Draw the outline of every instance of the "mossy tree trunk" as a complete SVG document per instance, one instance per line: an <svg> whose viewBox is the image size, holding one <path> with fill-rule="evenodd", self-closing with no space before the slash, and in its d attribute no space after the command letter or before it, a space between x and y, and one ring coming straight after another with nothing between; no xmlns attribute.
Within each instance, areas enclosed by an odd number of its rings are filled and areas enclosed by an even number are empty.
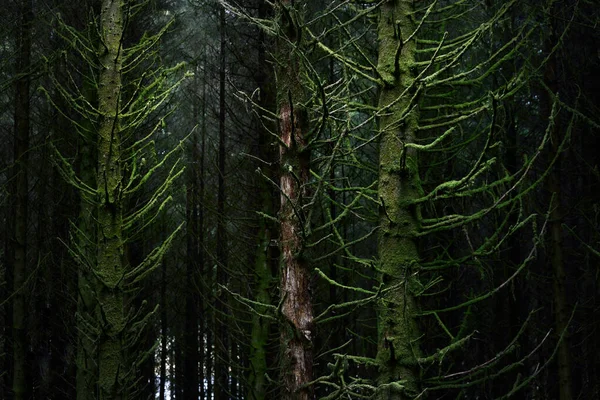
<svg viewBox="0 0 600 400"><path fill-rule="evenodd" d="M313 398L313 388L305 385L312 380L313 356L313 314L311 294L309 290L310 278L309 266L305 255L305 214L303 208L307 198L310 152L307 144L308 122L306 111L303 107L304 93L300 79L302 74L302 64L300 52L301 36L298 14L299 4L289 1L280 1L277 17L280 29L278 44L277 98L279 113L280 157L280 179L281 201L279 217L280 221L281 279L280 287L283 319L281 330L282 371L283 379L283 399L305 400Z"/></svg>
<svg viewBox="0 0 600 400"><path fill-rule="evenodd" d="M23 0L20 5L20 19L17 40L17 71L14 124L14 157L15 163L14 167L15 207L13 285L12 333L13 337L13 373L12 390L14 400L22 400L27 397L26 360L27 356L26 329L26 297L27 257L26 251L28 210L28 162L30 119L30 102L29 98L30 84L31 34L33 14L31 1Z"/></svg>
<svg viewBox="0 0 600 400"><path fill-rule="evenodd" d="M412 0L390 0L381 5L378 29L379 53L377 70L384 80L379 99L380 149L379 173L380 225L378 251L384 294L378 303L378 346L377 359L380 369L376 399L406 399L418 393L418 380L419 372L416 365L416 358L419 354L417 339L419 335L414 315L416 305L411 289L417 279L419 255L418 244L415 235L419 228L419 208L410 205L411 200L419 197L420 183L417 165L417 153L406 145L416 141L417 110L412 109L410 102L414 77L411 71L416 46L414 38L402 44L413 33L415 25L412 19Z"/></svg>
<svg viewBox="0 0 600 400"><path fill-rule="evenodd" d="M99 49L101 70L99 76L98 99L100 119L98 128L97 147L98 164L97 169L97 262L95 274L97 278L97 301L94 314L100 333L97 344L98 348L98 399L121 399L127 397L125 392L127 387L124 378L129 367L125 361L125 323L123 278L125 273L124 266L123 219L122 200L121 137L119 107L120 109L121 85L122 42L124 27L123 12L124 4L123 0L104 0L101 7L100 24L101 44Z"/></svg>

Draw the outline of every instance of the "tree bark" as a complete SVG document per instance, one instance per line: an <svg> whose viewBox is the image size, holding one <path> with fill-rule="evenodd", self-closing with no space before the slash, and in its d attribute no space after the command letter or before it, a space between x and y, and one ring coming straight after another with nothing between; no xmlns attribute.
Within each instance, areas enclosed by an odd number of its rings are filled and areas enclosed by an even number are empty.
<svg viewBox="0 0 600 400"><path fill-rule="evenodd" d="M300 80L302 65L298 47L301 42L300 25L297 20L298 13L292 1L281 1L278 11L278 19L281 30L278 42L278 95L280 150L280 225L281 281L280 286L283 320L281 328L282 371L284 388L282 399L306 400L313 398L313 388L306 385L312 380L313 358L313 313L310 289L310 269L306 258L303 254L305 247L305 218L303 206L308 196L307 187L309 172L310 151L305 136L308 130L308 118L301 102L304 98L303 86Z"/></svg>
<svg viewBox="0 0 600 400"><path fill-rule="evenodd" d="M98 98L100 119L98 132L97 201L97 266L95 274L98 280L97 300L95 317L101 331L98 340L98 399L121 399L127 397L124 378L129 367L125 362L124 335L125 324L123 279L124 273L123 217L121 187L122 183L121 156L121 135L119 121L121 82L122 45L124 26L122 0L104 0L101 7L100 24L101 41Z"/></svg>
<svg viewBox="0 0 600 400"><path fill-rule="evenodd" d="M419 208L409 205L411 200L419 197L420 185L416 151L405 146L416 141L417 110L409 111L411 95L407 89L413 85L414 77L411 72L416 46L415 39L401 44L416 28L412 18L412 0L390 0L381 5L378 29L379 52L377 69L384 81L379 100L380 129L379 196L381 203L379 215L380 227L378 243L378 251L384 294L378 304L378 346L377 359L380 369L376 399L406 399L418 393L419 385L417 380L419 375L415 360L419 352L417 340L419 334L414 315L416 304L410 289L417 278L419 256L418 245L415 235L419 228Z"/></svg>

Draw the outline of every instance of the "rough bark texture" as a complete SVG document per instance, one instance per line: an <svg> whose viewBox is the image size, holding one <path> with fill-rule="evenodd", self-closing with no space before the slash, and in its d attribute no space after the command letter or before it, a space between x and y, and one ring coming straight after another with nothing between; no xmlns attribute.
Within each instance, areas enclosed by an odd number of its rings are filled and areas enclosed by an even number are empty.
<svg viewBox="0 0 600 400"><path fill-rule="evenodd" d="M100 119L98 134L98 149L97 188L98 193L97 220L97 266L95 275L98 279L98 287L95 317L101 331L98 341L98 399L117 399L126 398L124 377L128 368L124 359L124 332L125 324L123 278L124 272L124 246L122 236L123 218L121 188L122 181L119 115L119 105L121 86L121 74L123 19L123 0L104 0L101 9L101 34L102 46L99 51L101 67L99 78L98 96Z"/></svg>
<svg viewBox="0 0 600 400"><path fill-rule="evenodd" d="M412 0L389 0L381 6L378 30L379 49L378 70L385 81L379 99L381 137L379 170L380 228L378 248L380 265L385 293L378 305L378 348L377 359L380 370L376 399L406 399L418 392L418 371L414 360L418 352L418 329L414 317L415 301L410 290L415 281L419 256L415 234L419 228L418 208L408 205L411 200L418 197L420 189L416 152L403 145L415 142L416 110L406 115L411 95L407 89L412 86L414 78L411 72L415 48L414 39L402 46L398 55L399 41L408 37L414 31L414 24L411 18Z"/></svg>
<svg viewBox="0 0 600 400"><path fill-rule="evenodd" d="M304 386L312 380L313 357L313 315L311 294L309 290L310 280L309 264L303 255L305 241L303 205L307 196L306 187L309 175L309 162L310 156L305 137L307 130L307 119L301 105L303 90L300 80L301 72L301 61L297 53L301 38L293 4L288 1L282 1L279 17L283 38L279 40L278 101L279 112L280 150L280 165L281 169L280 186L281 193L280 224L282 267L280 290L281 290L283 320L281 331L282 370L284 387L283 399L309 399L313 397L312 387Z"/></svg>
<svg viewBox="0 0 600 400"><path fill-rule="evenodd" d="M28 163L30 102L29 97L30 84L31 26L33 15L31 1L24 0L21 5L19 31L17 39L17 71L20 75L16 82L14 155L15 165L15 212L13 286L12 332L13 336L13 379L12 383L13 399L18 400L24 400L27 394L26 367L27 346L26 341L26 295L27 291L24 287L27 275L26 260L28 205Z"/></svg>
<svg viewBox="0 0 600 400"><path fill-rule="evenodd" d="M301 388L311 380L313 359L312 348L313 315L311 298L309 290L310 274L308 263L302 255L304 246L303 227L304 222L299 215L303 197L304 185L307 181L308 175L307 163L302 161L307 155L304 149L302 118L298 112L292 112L290 105L283 105L280 109L280 131L283 144L281 148L281 162L283 170L280 180L282 194L280 217L282 264L281 295L283 300L282 311L284 318L281 335L283 358L283 369L285 390L284 399L308 399L312 397L312 388Z"/></svg>

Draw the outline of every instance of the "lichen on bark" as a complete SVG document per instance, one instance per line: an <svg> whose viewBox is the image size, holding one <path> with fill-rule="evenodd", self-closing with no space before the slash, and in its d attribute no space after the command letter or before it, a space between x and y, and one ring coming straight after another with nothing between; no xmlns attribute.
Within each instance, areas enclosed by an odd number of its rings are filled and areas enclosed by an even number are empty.
<svg viewBox="0 0 600 400"><path fill-rule="evenodd" d="M121 86L121 76L123 21L123 2L119 0L104 0L101 9L101 45L99 50L100 66L99 85L98 90L99 120L97 143L98 159L97 172L97 261L95 275L98 281L95 317L101 331L98 341L98 382L100 399L117 399L126 398L126 386L124 379L126 372L124 334L125 323L123 278L125 273L124 264L123 219L121 188L122 179L121 158L121 134L119 120L119 102Z"/></svg>
<svg viewBox="0 0 600 400"><path fill-rule="evenodd" d="M416 149L405 145L416 142L417 109L413 108L411 92L415 80L410 67L414 65L415 41L402 42L413 33L415 25L411 19L411 2L407 0L387 1L381 6L378 33L379 48L378 71L384 82L379 99L380 151L379 169L380 227L378 246L379 266L384 287L384 294L378 303L378 344L377 361L379 365L378 387L375 397L379 399L400 399L409 398L418 393L419 385L416 359L419 358L418 329L415 319L416 304L411 288L418 285L418 269L419 255L416 237L419 227L419 208L411 203L421 195Z"/></svg>

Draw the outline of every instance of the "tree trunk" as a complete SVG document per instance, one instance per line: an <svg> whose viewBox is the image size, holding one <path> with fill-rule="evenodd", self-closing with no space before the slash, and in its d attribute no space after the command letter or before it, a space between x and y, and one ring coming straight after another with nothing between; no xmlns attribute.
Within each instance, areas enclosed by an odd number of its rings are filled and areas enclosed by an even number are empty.
<svg viewBox="0 0 600 400"><path fill-rule="evenodd" d="M548 178L547 186L551 199L550 222L550 238L551 242L550 253L553 277L554 313L556 332L558 336L566 333L559 345L557 354L559 386L559 400L572 400L571 383L571 365L567 331L570 312L568 308L566 293L566 275L563 257L563 213L561 205L561 190L560 185L561 175L560 171L561 165L560 158L554 164ZM562 140L559 120L554 125L552 133L552 141L553 155L558 149L559 144Z"/></svg>
<svg viewBox="0 0 600 400"><path fill-rule="evenodd" d="M28 160L30 119L30 102L29 98L30 84L31 32L33 15L32 4L30 0L22 0L20 7L20 22L17 40L17 72L19 76L16 82L15 111L14 121L15 125L14 150L15 170L15 210L14 243L12 328L13 340L13 372L12 391L15 400L24 400L27 396L28 386L26 378L26 357L27 353L26 332L26 298L27 290L25 286L27 275L26 254L28 207Z"/></svg>
<svg viewBox="0 0 600 400"><path fill-rule="evenodd" d="M119 104L121 88L122 37L124 28L122 0L104 0L101 7L100 26L102 47L99 49L101 70L99 76L98 98L100 119L98 133L97 202L97 266L95 274L98 281L97 301L95 313L95 317L101 331L97 342L98 350L98 399L120 399L127 398L124 378L130 366L125 363L124 334L125 324L123 279L124 271L123 218L121 188L122 181L121 160L121 135L119 123Z"/></svg>
<svg viewBox="0 0 600 400"><path fill-rule="evenodd" d="M411 200L419 197L420 185L416 151L403 145L415 142L417 118L416 111L409 111L411 95L404 91L413 84L414 78L410 69L414 61L415 39L401 45L399 41L407 38L414 30L412 0L390 0L381 5L378 29L379 48L378 71L384 80L379 99L380 130L381 134L379 170L380 226L378 249L384 294L378 305L378 346L377 359L380 370L376 399L406 399L418 393L419 385L417 381L419 374L415 359L419 352L417 341L419 334L414 316L415 301L410 289L416 279L419 256L415 235L419 228L419 209L414 206L407 206Z"/></svg>
<svg viewBox="0 0 600 400"><path fill-rule="evenodd" d="M252 326L249 364L248 390L247 397L251 400L263 400L267 399L268 382L266 377L268 370L268 363L267 359L270 321L255 313L252 317ZM266 218L259 216L258 220L256 253L254 263L255 300L264 304L271 304L272 264L275 257L270 241L275 237L273 224ZM259 27L258 50L258 71L257 81L260 93L259 105L263 109L270 110L274 109L274 100L273 85L269 83L273 79L266 60L266 35ZM267 120L257 122L258 136L258 157L265 163L260 165L267 178L273 181L276 180L272 165L276 162L269 130L265 126ZM276 209L273 203L272 186L263 176L258 176L257 186L259 195L258 208L267 215L273 215ZM263 0L259 2L258 16L261 20L267 18L267 4ZM267 313L266 309L258 308L259 313Z"/></svg>
<svg viewBox="0 0 600 400"><path fill-rule="evenodd" d="M225 128L226 106L225 99L226 55L225 10L222 6L219 11L220 25L220 58L219 81L219 132L218 163L217 224L216 242L217 250L217 291L222 291L218 285L226 285L227 252L225 218L225 137L226 132ZM216 296L216 314L215 318L217 335L215 339L215 386L214 390L215 400L224 400L228 398L228 381L227 364L229 359L228 344L228 335L226 327L226 307L225 296Z"/></svg>
<svg viewBox="0 0 600 400"><path fill-rule="evenodd" d="M198 296L197 289L198 266L198 189L197 185L198 145L198 135L195 129L192 138L188 174L186 208L187 243L186 264L186 286L184 337L185 347L184 358L184 391L186 398L195 399L199 398L198 365L199 358L198 345ZM198 88L197 69L194 76L193 117L195 123L198 119L199 110L198 103L198 97L195 92Z"/></svg>
<svg viewBox="0 0 600 400"><path fill-rule="evenodd" d="M207 126L206 122L207 116L206 108L207 102L206 56L205 55L202 91L202 118L201 139L198 170L199 168L199 188L198 199L199 203L198 228L198 251L199 275L203 277L202 285L203 294L199 298L199 302L198 306L201 313L199 320L200 343L199 353L200 373L199 380L201 384L200 397L201 400L212 398L205 380L211 382L210 365L210 353L208 336L208 332L205 333L206 327L209 326L208 320L209 311L205 300L210 290L210 278L206 279L205 262L205 242L204 233L205 229L204 216L205 211L204 206L205 198L205 157Z"/></svg>
<svg viewBox="0 0 600 400"><path fill-rule="evenodd" d="M550 258L552 267L553 283L554 318L557 338L565 331L565 335L558 347L557 357L558 371L558 387L560 400L569 400L573 399L571 387L572 383L570 353L567 330L570 313L568 309L566 293L566 276L563 257L563 214L561 192L561 156L559 152L565 129L560 113L555 118L552 128L551 135L552 150L550 157L558 156L554 164L550 166L551 170L546 183L550 202ZM561 76L559 64L556 59L556 55L552 55L546 65L544 77L545 82L552 92L558 94L561 89ZM560 33L557 29L557 21L549 20L551 31L547 43L545 43L546 51L551 51L553 46L558 42ZM548 94L544 98L545 115L551 116L552 100ZM551 16L561 12L559 4L553 4Z"/></svg>
<svg viewBox="0 0 600 400"><path fill-rule="evenodd" d="M282 355L283 399L305 400L313 398L313 387L305 385L312 380L313 358L313 313L310 289L310 272L307 260L303 254L305 246L305 223L303 206L307 197L307 186L309 175L310 153L305 136L307 131L308 119L301 103L304 99L303 87L300 81L302 65L298 47L301 41L300 28L293 2L282 0L278 13L279 25L281 29L278 45L278 96L280 147L280 188L281 192L280 219L281 282L280 287L282 305L281 310L284 319L281 328L281 349Z"/></svg>
<svg viewBox="0 0 600 400"><path fill-rule="evenodd" d="M566 290L566 275L563 257L563 211L561 193L561 154L557 158L548 176L547 187L550 203L550 257L552 268L552 273L555 328L557 337L566 332L558 348L557 356L558 370L559 400L572 400L571 381L572 383L570 353L567 328L570 314L567 303ZM552 149L551 158L560 150L559 146L563 139L563 132L559 114L552 129L551 136ZM554 61L550 60L548 69L552 69L552 65L556 66ZM551 107L551 100L548 98L548 112ZM556 84L551 83L549 87L556 88Z"/></svg>

